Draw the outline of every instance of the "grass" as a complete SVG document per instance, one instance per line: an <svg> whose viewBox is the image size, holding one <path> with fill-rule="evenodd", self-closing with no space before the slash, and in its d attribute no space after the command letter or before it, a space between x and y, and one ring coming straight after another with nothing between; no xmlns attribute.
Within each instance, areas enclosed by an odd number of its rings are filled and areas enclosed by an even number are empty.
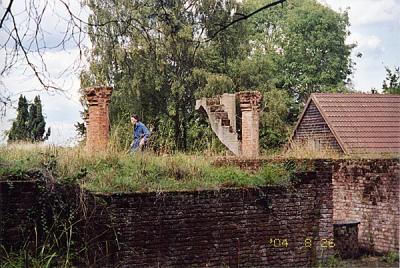
<svg viewBox="0 0 400 268"><path fill-rule="evenodd" d="M108 193L117 192L179 191L188 190L216 189L230 187L260 186L271 185L289 185L292 172L280 164L274 164L266 165L256 173L251 174L234 167L216 167L211 165L213 158L196 155L190 155L180 154L160 156L149 153L130 155L124 152L113 150L103 152L91 153L80 147L72 148L63 148L52 146L16 144L0 148L0 177L7 179L21 179L29 177L32 172L39 172L63 183L78 183L84 188L91 191Z"/></svg>
<svg viewBox="0 0 400 268"><path fill-rule="evenodd" d="M277 152L272 156L276 158L301 159L353 159L357 160L362 159L391 159L395 158L400 159L400 153L361 153L345 155L329 149L327 148L322 148L318 150L314 148L311 144L298 142L291 145L290 150L284 150L281 152Z"/></svg>

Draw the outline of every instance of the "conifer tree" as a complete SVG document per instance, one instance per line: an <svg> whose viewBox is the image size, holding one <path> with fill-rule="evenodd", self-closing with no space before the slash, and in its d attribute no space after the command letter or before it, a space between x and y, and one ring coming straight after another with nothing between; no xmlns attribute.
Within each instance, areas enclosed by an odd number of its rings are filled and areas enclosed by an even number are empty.
<svg viewBox="0 0 400 268"><path fill-rule="evenodd" d="M28 139L28 132L29 134L28 128L29 116L28 107L28 103L25 97L26 96L21 95L19 98L17 112L17 117L15 121L13 122L11 130L9 132L9 136L8 134L9 141L23 141Z"/></svg>
<svg viewBox="0 0 400 268"><path fill-rule="evenodd" d="M29 105L25 97L21 95L19 101L17 111L17 119L13 123L11 130L9 132L9 142L16 141L24 141L37 142L46 140L51 134L50 127L45 134L45 121L42 112L42 107L40 97L36 96L33 103Z"/></svg>
<svg viewBox="0 0 400 268"><path fill-rule="evenodd" d="M46 125L44 118L42 114L42 108L41 101L39 96L35 96L34 103L30 105L29 116L29 124L30 136L30 140L34 142L37 141L42 141L47 139L50 134L50 130L48 128L48 130L45 136L44 137L45 131L45 123Z"/></svg>

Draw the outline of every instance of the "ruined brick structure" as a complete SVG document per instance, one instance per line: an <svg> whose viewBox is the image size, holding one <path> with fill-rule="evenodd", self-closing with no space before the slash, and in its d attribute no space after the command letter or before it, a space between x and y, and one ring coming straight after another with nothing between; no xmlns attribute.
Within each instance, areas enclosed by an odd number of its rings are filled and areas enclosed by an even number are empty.
<svg viewBox="0 0 400 268"><path fill-rule="evenodd" d="M313 170L298 174L292 187L271 187L172 192L97 194L76 191L71 193L85 194L82 199L62 189L42 189L46 186L44 181L0 181L0 243L7 249L19 250L28 238L35 239L34 225L32 215L46 199L41 196L43 191L63 200L69 205L62 208L75 207L74 203L85 202L85 216L75 227L73 239L81 239L73 245L86 245L91 262L81 266L175 267L179 266L236 267L300 267L317 265L321 257L332 256L334 252L329 246L334 235L335 248L344 258L357 256L359 248L368 246L373 250L381 252L395 251L399 249L399 159L381 159L377 160L337 160L333 161L313 160L303 164ZM255 158L254 163L246 166L259 167L260 160ZM242 158L239 164L244 165ZM54 213L59 211L47 210Z"/></svg>
<svg viewBox="0 0 400 268"><path fill-rule="evenodd" d="M100 86L98 87L92 87L84 89L84 91L88 104L88 114L86 120L87 137L86 144L86 148L92 151L103 150L107 148L109 140L109 131L110 127L109 120L109 111L108 106L111 99L112 87Z"/></svg>
<svg viewBox="0 0 400 268"><path fill-rule="evenodd" d="M259 131L260 105L262 97L261 93L257 91L247 91L234 94L225 94L211 98L203 98L196 101L196 109L205 112L209 119L212 129L223 144L233 153L237 156L249 158L257 158L259 155ZM241 130L242 138L240 142L236 130L236 100L239 101L242 117L241 124Z"/></svg>
<svg viewBox="0 0 400 268"><path fill-rule="evenodd" d="M256 91L252 91L248 92L242 92L236 93L240 103L240 107L242 115L242 156L246 157L255 158L259 156L259 129L260 109L260 105L262 97L261 93Z"/></svg>
<svg viewBox="0 0 400 268"><path fill-rule="evenodd" d="M278 186L270 187L157 193L134 193L102 194L82 193L86 195L80 198L75 195L78 191L68 197L68 193L61 194L62 190L53 189L55 196L61 196L68 205L62 208L75 207L74 203L78 203L84 200L86 214L75 226L73 239L80 239L72 244L88 246L86 253L90 258L90 262L82 266L120 267L191 267L195 266L208 267L264 267L268 266L299 267L315 265L320 259L332 255L332 249L322 248L321 241L333 238L332 218L333 214L331 176L325 167L325 162L318 162L316 171L299 174L293 189ZM35 237L32 223L26 221L32 219L31 211L38 207L42 198L36 182L8 182L0 181L0 195L3 199L0 208L1 215L8 215L0 221L0 240L6 249L18 249L17 241L24 241L23 237ZM58 215L59 211L48 210ZM311 242L306 244L306 238ZM321 191L320 184L324 186Z"/></svg>
<svg viewBox="0 0 400 268"><path fill-rule="evenodd" d="M334 216L335 221L345 222L354 221L361 222L358 226L358 232L359 246L361 250L376 252L398 251L399 249L400 189L400 159L366 159L364 160L338 160L332 161L332 173ZM215 160L214 164L218 166L222 166L226 165L235 166L248 170L257 170L267 163L272 161L269 159L258 159L246 160L238 158L223 158ZM299 160L299 166L310 166L310 161Z"/></svg>
<svg viewBox="0 0 400 268"><path fill-rule="evenodd" d="M399 231L400 209L399 199L400 197L400 163L399 159L378 159L374 160L347 160L337 161L333 167L333 186L334 220L355 220L360 222L359 227L359 239L360 247L369 251L381 252L394 251L399 251Z"/></svg>

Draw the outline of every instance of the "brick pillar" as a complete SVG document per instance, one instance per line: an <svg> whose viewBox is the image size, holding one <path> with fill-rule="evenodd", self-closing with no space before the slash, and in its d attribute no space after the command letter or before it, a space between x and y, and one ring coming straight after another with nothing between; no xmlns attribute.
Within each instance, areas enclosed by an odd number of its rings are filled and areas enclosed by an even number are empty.
<svg viewBox="0 0 400 268"><path fill-rule="evenodd" d="M98 87L92 87L84 89L84 90L88 104L88 116L86 121L87 135L86 145L86 149L94 151L107 149L108 144L109 140L109 113L108 106L110 101L113 88L104 86L100 86Z"/></svg>
<svg viewBox="0 0 400 268"><path fill-rule="evenodd" d="M244 157L255 158L259 156L259 128L260 108L260 104L262 97L261 93L257 91L247 91L236 93L240 103L240 107L242 114L242 134L241 155Z"/></svg>

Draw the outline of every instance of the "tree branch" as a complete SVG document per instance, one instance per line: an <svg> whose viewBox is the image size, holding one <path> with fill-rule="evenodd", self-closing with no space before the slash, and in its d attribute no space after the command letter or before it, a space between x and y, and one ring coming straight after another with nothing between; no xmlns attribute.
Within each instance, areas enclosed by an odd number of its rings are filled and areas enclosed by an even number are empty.
<svg viewBox="0 0 400 268"><path fill-rule="evenodd" d="M210 41L214 38L221 32L225 30L235 24L243 20L245 20L258 13L264 10L272 7L279 4L282 4L288 0L279 0L266 5L265 5L258 9L246 15L247 14L236 13L241 16L240 17L223 26L214 33L209 39L205 40L205 42L209 42Z"/></svg>
<svg viewBox="0 0 400 268"><path fill-rule="evenodd" d="M0 22L0 29L2 28L3 24L4 21L7 16L7 14L11 13L11 9L13 2L13 0L10 0L9 4Z"/></svg>

